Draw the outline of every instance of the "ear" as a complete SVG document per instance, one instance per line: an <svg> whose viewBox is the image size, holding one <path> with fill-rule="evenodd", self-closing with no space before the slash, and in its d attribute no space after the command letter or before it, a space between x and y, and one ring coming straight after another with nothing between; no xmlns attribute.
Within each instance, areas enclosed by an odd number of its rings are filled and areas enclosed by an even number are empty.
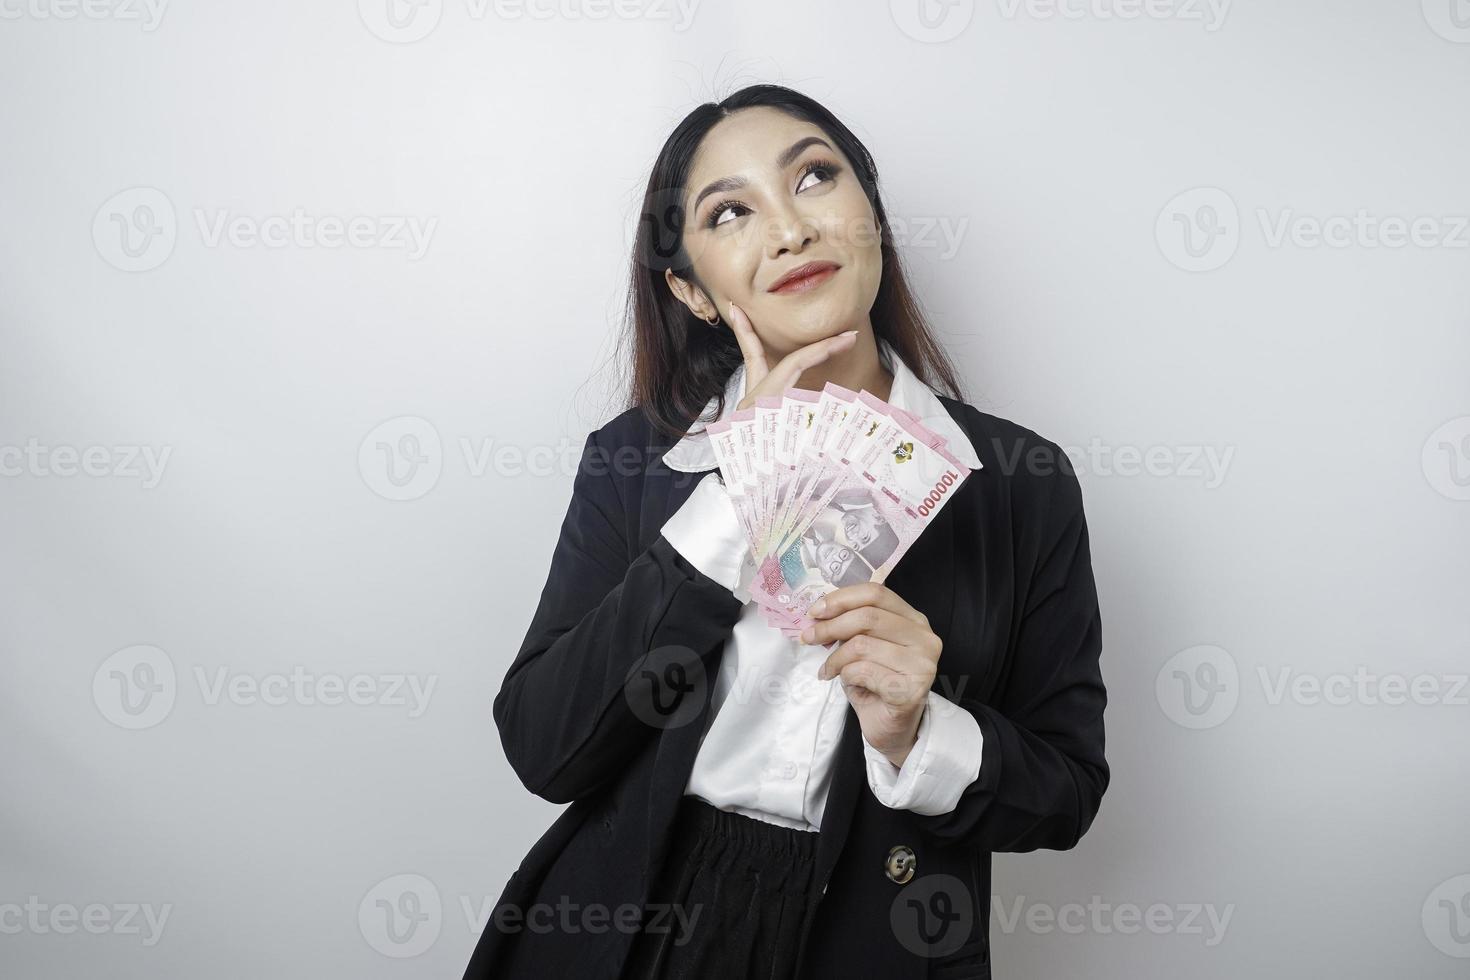
<svg viewBox="0 0 1470 980"><path fill-rule="evenodd" d="M677 298L687 306L695 316L707 321L716 311L713 304L703 291L675 275L671 269L665 269L666 283Z"/></svg>

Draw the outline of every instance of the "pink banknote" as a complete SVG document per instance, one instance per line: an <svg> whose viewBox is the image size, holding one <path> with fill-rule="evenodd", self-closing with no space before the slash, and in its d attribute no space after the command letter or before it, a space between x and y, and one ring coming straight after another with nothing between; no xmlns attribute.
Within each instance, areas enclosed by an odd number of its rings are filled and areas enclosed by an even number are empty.
<svg viewBox="0 0 1470 980"><path fill-rule="evenodd" d="M757 571L748 591L773 628L794 639L810 621L806 611L819 597L845 585L884 580L971 472L947 450L943 437L921 425L916 417L864 391L854 391L829 383L820 393L793 388L708 427L725 486L738 512Z"/></svg>

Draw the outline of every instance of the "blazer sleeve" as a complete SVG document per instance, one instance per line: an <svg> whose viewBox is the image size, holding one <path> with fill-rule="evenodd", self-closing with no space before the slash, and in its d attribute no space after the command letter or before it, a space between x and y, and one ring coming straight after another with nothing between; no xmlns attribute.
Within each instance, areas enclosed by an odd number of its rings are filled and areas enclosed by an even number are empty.
<svg viewBox="0 0 1470 980"><path fill-rule="evenodd" d="M958 703L974 714L983 734L982 759L977 779L966 787L954 809L946 814L918 817L924 830L940 840L965 843L994 852L1024 852L1041 848L1064 850L1075 846L1091 825L1111 777L1104 753L1104 713L1106 693L1100 670L1102 631L1080 484L1060 448L1051 445L1059 464L1043 486L1051 486L1032 576L1022 601L1022 612L990 702L961 697Z"/></svg>
<svg viewBox="0 0 1470 980"><path fill-rule="evenodd" d="M614 462L594 431L588 436L540 600L527 633L493 703L493 714L508 761L525 787L551 802L564 803L589 795L614 778L659 729L647 709L656 693L633 669L649 652L676 646L686 666L719 650L740 615L742 602L684 558L662 534L631 560L624 510L613 473ZM660 700L660 712L672 710ZM671 685L676 699L681 685Z"/></svg>

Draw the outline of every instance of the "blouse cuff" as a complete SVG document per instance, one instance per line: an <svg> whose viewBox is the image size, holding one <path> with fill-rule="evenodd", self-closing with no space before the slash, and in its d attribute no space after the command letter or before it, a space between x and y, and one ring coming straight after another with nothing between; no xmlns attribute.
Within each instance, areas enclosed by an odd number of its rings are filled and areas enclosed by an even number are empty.
<svg viewBox="0 0 1470 980"><path fill-rule="evenodd" d="M981 765L983 736L978 722L972 713L931 690L928 695L914 744L900 769L862 737L870 789L879 801L890 808L911 810L919 814L936 816L952 812L966 788L978 777Z"/></svg>

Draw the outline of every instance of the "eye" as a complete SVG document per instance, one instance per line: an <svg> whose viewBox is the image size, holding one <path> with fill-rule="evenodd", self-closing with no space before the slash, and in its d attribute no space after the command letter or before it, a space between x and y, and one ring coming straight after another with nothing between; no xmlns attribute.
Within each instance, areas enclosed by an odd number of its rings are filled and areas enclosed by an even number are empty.
<svg viewBox="0 0 1470 980"><path fill-rule="evenodd" d="M711 210L705 221L705 227L712 228L721 223L720 219L725 212L738 208L747 213L750 209L738 200L722 201Z"/></svg>
<svg viewBox="0 0 1470 980"><path fill-rule="evenodd" d="M801 177L798 183L797 191L800 192L806 184L806 178L817 173L825 174L827 181L833 180L840 171L838 166L824 159L817 159L810 162L803 167Z"/></svg>
<svg viewBox="0 0 1470 980"><path fill-rule="evenodd" d="M842 171L839 166L825 159L816 159L809 162L803 166L795 192L800 193L808 187L833 180ZM705 228L713 228L722 223L725 212L732 212L738 208L741 213L748 213L752 210L742 202L735 200L727 200L719 203L710 210L703 223ZM815 174L822 174L826 179L808 183L807 178Z"/></svg>

